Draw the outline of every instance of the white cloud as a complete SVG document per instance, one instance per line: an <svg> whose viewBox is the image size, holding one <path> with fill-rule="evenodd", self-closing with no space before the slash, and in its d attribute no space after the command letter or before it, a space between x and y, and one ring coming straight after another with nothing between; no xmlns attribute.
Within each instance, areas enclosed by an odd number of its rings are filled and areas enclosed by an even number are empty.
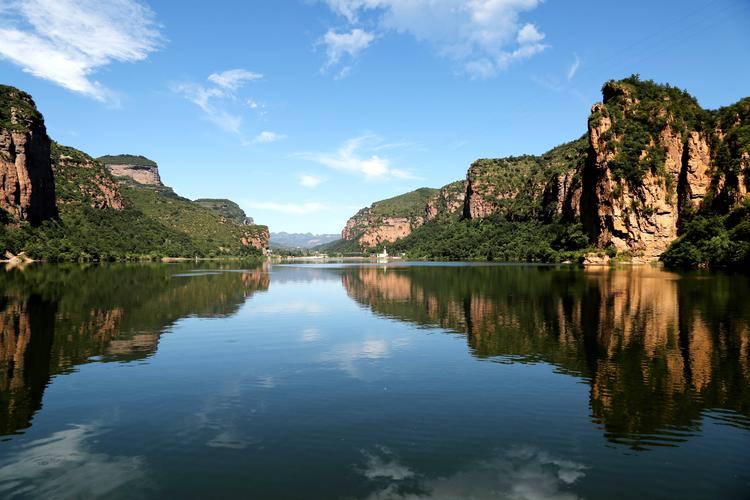
<svg viewBox="0 0 750 500"><path fill-rule="evenodd" d="M505 69L511 62L530 57L544 50L548 46L542 43L544 35L535 25L528 23L520 26L519 15L537 7L542 0L327 0L328 6L335 12L344 17L350 26L358 26L368 15L377 27L377 33L394 32L411 35L416 39L431 44L439 54L456 62L470 75L483 77L492 76ZM369 43L357 51L364 50ZM374 38L377 34L369 33Z"/></svg>
<svg viewBox="0 0 750 500"><path fill-rule="evenodd" d="M578 70L580 66L581 62L579 56L576 54L574 54L574 61L569 68L567 72L567 79L570 80L574 77Z"/></svg>
<svg viewBox="0 0 750 500"><path fill-rule="evenodd" d="M370 45L375 38L374 35L359 28L354 28L350 32L338 33L333 30L328 30L321 41L326 47L327 60L321 71L324 71L338 64L344 56L348 55L350 58L354 59L365 49ZM346 66L336 75L340 78L347 77L351 70L351 66Z"/></svg>
<svg viewBox="0 0 750 500"><path fill-rule="evenodd" d="M208 80L220 87L231 90L236 90L242 86L248 81L259 80L263 78L262 74L250 72L244 69L233 69L209 75Z"/></svg>
<svg viewBox="0 0 750 500"><path fill-rule="evenodd" d="M248 206L253 209L284 213L290 214L305 215L327 210L329 209L328 204L316 202L298 203L261 202L249 202Z"/></svg>
<svg viewBox="0 0 750 500"><path fill-rule="evenodd" d="M300 174L298 179L301 186L310 188L314 188L327 180L324 178L309 174Z"/></svg>
<svg viewBox="0 0 750 500"><path fill-rule="evenodd" d="M278 141L286 138L285 135L269 131L263 131L256 136L253 142L258 143L270 143Z"/></svg>
<svg viewBox="0 0 750 500"><path fill-rule="evenodd" d="M234 69L221 72L213 73L207 77L209 84L184 83L171 86L172 90L197 106L203 111L207 119L224 130L236 134L241 134L242 118L240 112L227 110L227 106L237 99L237 93L247 82L262 79L263 75L242 69ZM273 140L284 137L274 134ZM248 103L256 101L248 100Z"/></svg>
<svg viewBox="0 0 750 500"><path fill-rule="evenodd" d="M240 115L227 111L217 103L225 97L225 93L220 89L213 87L206 87L192 83L187 83L173 86L172 90L179 94L200 108L204 113L207 119L226 131L239 134L242 123L242 118Z"/></svg>
<svg viewBox="0 0 750 500"><path fill-rule="evenodd" d="M532 45L541 42L545 37L544 33L539 32L536 26L530 23L526 23L518 32L517 37L517 41L519 45Z"/></svg>
<svg viewBox="0 0 750 500"><path fill-rule="evenodd" d="M334 152L309 152L299 153L297 156L320 164L336 170L363 175L367 181L368 180L413 179L413 175L404 170L392 167L390 159L371 153L378 148L383 148L380 139L372 135L365 135L348 140L338 149Z"/></svg>
<svg viewBox="0 0 750 500"><path fill-rule="evenodd" d="M25 72L53 82L69 90L86 95L100 101L112 100L114 93L92 77L96 70L113 62L136 62L146 59L150 53L159 49L164 41L160 28L151 9L135 0L117 0L105 2L94 0L11 0L0 5L0 57L20 66Z"/></svg>

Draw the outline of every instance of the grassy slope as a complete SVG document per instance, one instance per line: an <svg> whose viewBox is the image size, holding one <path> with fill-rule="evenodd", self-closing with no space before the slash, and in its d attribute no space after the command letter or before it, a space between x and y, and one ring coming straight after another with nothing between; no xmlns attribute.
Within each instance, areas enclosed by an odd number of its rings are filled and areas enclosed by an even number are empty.
<svg viewBox="0 0 750 500"><path fill-rule="evenodd" d="M151 219L172 230L187 235L194 243L203 255L211 256L226 255L237 255L241 250L240 240L245 233L257 233L263 230L265 226L243 226L230 222L222 220L221 216L212 210L185 198L180 197L169 189L156 189L148 187L136 187L134 183L128 183L122 187L124 196L133 203L135 207Z"/></svg>
<svg viewBox="0 0 750 500"><path fill-rule="evenodd" d="M440 190L437 189L424 187L407 193L373 203L371 207L371 212L376 215L386 217L410 217L423 215L427 201Z"/></svg>
<svg viewBox="0 0 750 500"><path fill-rule="evenodd" d="M247 216L238 204L228 199L197 199L193 202L212 211L220 216L237 224L244 224L247 218Z"/></svg>

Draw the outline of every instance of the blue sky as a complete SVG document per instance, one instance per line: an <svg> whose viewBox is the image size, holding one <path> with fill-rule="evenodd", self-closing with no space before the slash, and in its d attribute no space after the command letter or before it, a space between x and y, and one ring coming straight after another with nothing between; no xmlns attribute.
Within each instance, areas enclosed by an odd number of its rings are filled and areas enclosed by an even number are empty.
<svg viewBox="0 0 750 500"><path fill-rule="evenodd" d="M185 197L226 197L237 201L247 213L276 231L338 232L356 210L378 200L424 186L438 187L463 177L473 159L540 152L582 135L591 104L599 100L602 82L634 73L689 90L705 107L716 108L750 95L750 3L744 0L607 2L582 0L301 0L235 1L55 0L1 0L0 5L0 82L23 88L34 96L53 138L95 156L120 153L142 154L158 161L163 181Z"/></svg>

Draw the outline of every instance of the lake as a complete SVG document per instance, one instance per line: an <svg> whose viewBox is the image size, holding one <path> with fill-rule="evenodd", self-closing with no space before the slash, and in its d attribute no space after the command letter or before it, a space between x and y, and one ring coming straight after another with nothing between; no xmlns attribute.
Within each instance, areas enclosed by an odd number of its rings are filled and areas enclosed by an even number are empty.
<svg viewBox="0 0 750 500"><path fill-rule="evenodd" d="M644 267L622 269L499 265L398 264L378 265L268 265L243 269L239 264L175 264L76 266L37 265L0 274L0 497L5 498L430 498L747 498L750 493L750 278L707 273L677 274Z"/></svg>

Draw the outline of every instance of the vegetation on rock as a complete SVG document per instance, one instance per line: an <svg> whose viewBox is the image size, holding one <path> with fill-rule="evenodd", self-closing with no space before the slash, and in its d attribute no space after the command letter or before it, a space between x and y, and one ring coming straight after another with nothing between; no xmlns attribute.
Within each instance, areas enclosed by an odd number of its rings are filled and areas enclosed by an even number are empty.
<svg viewBox="0 0 750 500"><path fill-rule="evenodd" d="M253 219L247 216L240 206L236 203L227 199L206 199L197 199L193 202L208 209L227 220L240 225L250 224L254 223Z"/></svg>
<svg viewBox="0 0 750 500"><path fill-rule="evenodd" d="M142 155L121 154L117 155L105 155L96 159L104 164L119 165L139 165L144 166L157 167L157 163L154 161Z"/></svg>

